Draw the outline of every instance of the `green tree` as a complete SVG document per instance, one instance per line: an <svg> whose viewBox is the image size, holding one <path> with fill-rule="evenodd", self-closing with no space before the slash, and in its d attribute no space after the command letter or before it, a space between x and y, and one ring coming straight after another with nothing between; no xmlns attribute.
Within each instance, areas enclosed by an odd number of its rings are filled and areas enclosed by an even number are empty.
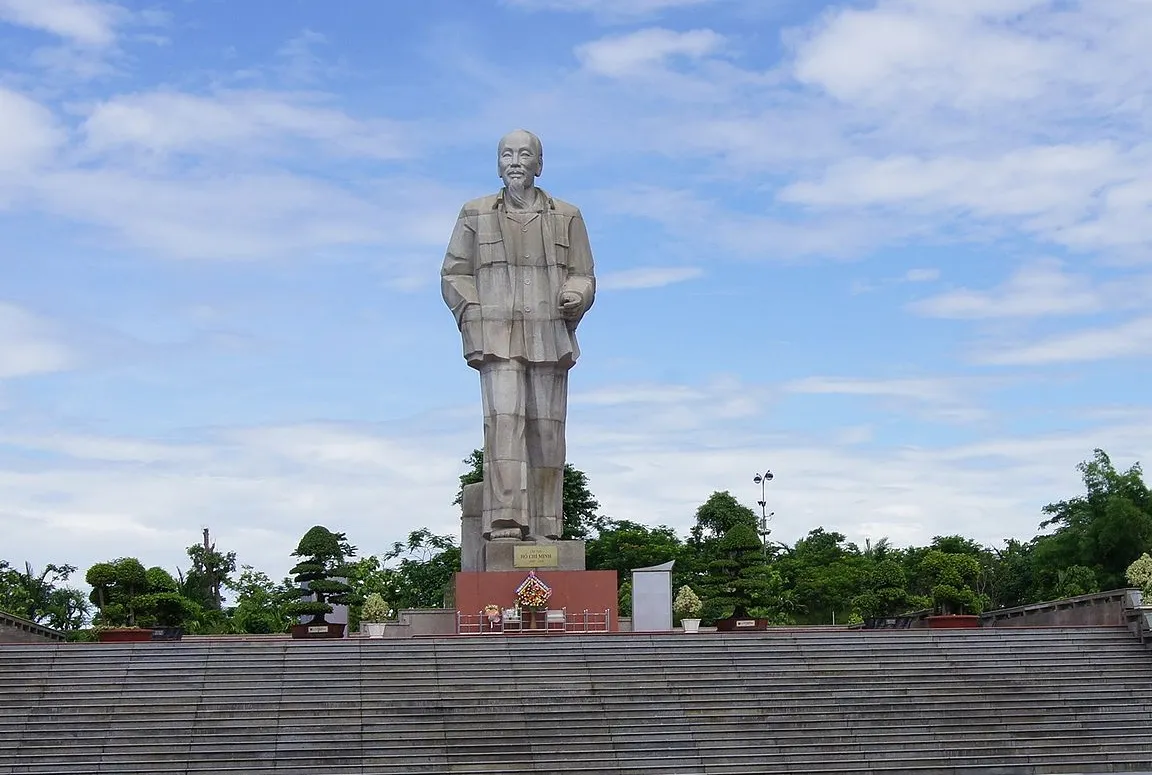
<svg viewBox="0 0 1152 775"><path fill-rule="evenodd" d="M992 566L989 587L989 595L992 608L1006 608L1020 606L1039 601L1033 547L1031 542L1025 543L1015 539L1006 539L1004 547L995 551L995 560Z"/></svg>
<svg viewBox="0 0 1152 775"><path fill-rule="evenodd" d="M75 566L50 564L38 573L34 571L31 564L26 562L23 571L15 569L6 561L0 560L0 609L12 614L61 631L76 630L83 626L90 610L85 593L63 585L76 570Z"/></svg>
<svg viewBox="0 0 1152 775"><path fill-rule="evenodd" d="M637 568L648 567L680 559L684 549L683 543L672 528L665 526L651 528L634 522L623 520L601 519L597 536L586 542L586 566L588 570L616 570L619 588L630 580L631 571ZM678 575L675 566L673 575Z"/></svg>
<svg viewBox="0 0 1152 775"><path fill-rule="evenodd" d="M351 577L352 569L346 560L355 555L357 549L349 544L344 533L333 532L320 525L311 528L303 537L293 555L302 559L291 570L295 581L304 586L297 592L301 600L286 605L285 613L290 616L312 616L308 623L315 625L326 624L326 615L332 613L334 604L346 605L351 602L352 586L338 579Z"/></svg>
<svg viewBox="0 0 1152 775"><path fill-rule="evenodd" d="M704 618L712 619L757 617L780 619L780 596L783 591L781 575L765 561L762 543L754 526L743 522L736 522L716 543L712 558L708 564Z"/></svg>
<svg viewBox="0 0 1152 775"><path fill-rule="evenodd" d="M739 502L729 491L716 491L696 511L694 525L690 532L689 545L700 548L711 542L717 541L738 525L749 526L755 534L758 525L757 518L753 511Z"/></svg>
<svg viewBox="0 0 1152 775"><path fill-rule="evenodd" d="M231 584L231 575L236 571L236 552L221 553L217 551L215 543L210 541L208 529L204 529L203 542L187 547L187 554L192 563L188 572L182 575L181 591L186 597L196 602L207 611L221 611L223 607L223 589Z"/></svg>
<svg viewBox="0 0 1152 775"><path fill-rule="evenodd" d="M146 583L145 592L137 597L134 602L137 626L179 628L188 631L196 630L204 613L203 608L196 602L187 598L181 593L179 582L169 573L161 567L152 567L145 571Z"/></svg>
<svg viewBox="0 0 1152 775"><path fill-rule="evenodd" d="M138 598L148 593L148 573L137 558L120 558L109 562L98 563L90 567L86 574L86 580L93 588L89 599L100 611L94 620L94 624L108 626L135 626L138 603Z"/></svg>
<svg viewBox="0 0 1152 775"><path fill-rule="evenodd" d="M1138 463L1123 472L1117 471L1105 451L1096 448L1092 459L1078 465L1087 494L1050 504L1042 510L1048 516L1040 525L1041 529L1053 527L1054 533L1037 538L1037 558L1048 573L1078 565L1094 569L1098 588L1113 589L1125 586L1124 570L1142 553L1152 548L1152 494L1142 480L1142 469Z"/></svg>
<svg viewBox="0 0 1152 775"><path fill-rule="evenodd" d="M587 537L591 529L597 525L600 519L598 512L600 505L590 491L587 475L569 463L565 463L563 490L563 518L564 522L563 539L579 539ZM483 481L483 450L477 449L462 461L468 468L460 477L460 484L453 505L461 505L463 498L463 488L467 485Z"/></svg>
<svg viewBox="0 0 1152 775"><path fill-rule="evenodd" d="M277 584L264 572L258 571L249 565L243 565L238 578L229 582L228 587L235 595L236 603L230 612L230 626L233 631L239 633L261 634L280 633L287 631L293 620L286 612L287 605L299 595L299 591L288 578Z"/></svg>
<svg viewBox="0 0 1152 775"><path fill-rule="evenodd" d="M811 624L828 624L834 618L842 623L853 609L855 595L859 594L863 577L870 563L860 553L856 545L846 544L846 538L842 533L825 531L822 527L813 529L779 560L778 565L791 590L797 613L797 622Z"/></svg>
<svg viewBox="0 0 1152 775"><path fill-rule="evenodd" d="M230 611L230 629L237 633L260 634L282 633L288 630L293 618L286 613L286 606L299 595L299 591L288 578L277 584L264 572L258 571L249 565L243 565L239 577L228 583L228 587L235 595L236 604Z"/></svg>
<svg viewBox="0 0 1152 775"><path fill-rule="evenodd" d="M926 579L933 604L940 612L945 614L964 613L978 614L984 609L985 599L974 589L980 577L981 569L978 559L971 554L944 552L933 548L921 558L919 572Z"/></svg>
<svg viewBox="0 0 1152 775"><path fill-rule="evenodd" d="M863 618L884 618L906 613L913 609L925 607L924 601L913 599L907 588L907 576L900 562L890 556L873 563L865 572L862 579L862 592L852 599L852 607Z"/></svg>
<svg viewBox="0 0 1152 775"><path fill-rule="evenodd" d="M460 550L454 537L447 535L436 535L426 528L409 533L407 541L394 543L391 549L382 556L383 564L389 565L393 571L396 585L394 594L384 596L396 605L397 600L404 608L431 608L444 607L454 590L453 584L454 574L460 571Z"/></svg>

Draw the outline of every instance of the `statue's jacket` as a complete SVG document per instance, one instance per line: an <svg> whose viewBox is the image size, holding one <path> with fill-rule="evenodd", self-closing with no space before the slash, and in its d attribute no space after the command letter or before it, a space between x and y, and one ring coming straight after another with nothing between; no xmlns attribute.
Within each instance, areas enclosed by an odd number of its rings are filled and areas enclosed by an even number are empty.
<svg viewBox="0 0 1152 775"><path fill-rule="evenodd" d="M543 243L543 256L527 258L521 253L509 255L517 240L504 210L503 191L467 202L460 211L442 268L442 294L453 313L462 335L464 358L476 369L487 359L520 360L571 366L580 355L575 333L580 318L593 304L595 291L594 266L586 227L579 208L541 192L546 204L538 221ZM572 321L561 318L558 307L559 294L570 290L580 295L583 304Z"/></svg>

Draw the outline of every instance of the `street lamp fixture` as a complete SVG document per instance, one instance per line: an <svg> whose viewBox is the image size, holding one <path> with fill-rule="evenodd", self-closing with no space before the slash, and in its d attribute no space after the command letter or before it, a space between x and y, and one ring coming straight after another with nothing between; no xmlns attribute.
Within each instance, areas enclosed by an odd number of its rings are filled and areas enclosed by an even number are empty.
<svg viewBox="0 0 1152 775"><path fill-rule="evenodd" d="M768 528L768 522L775 512L768 513L766 509L766 484L774 479L773 473L769 470L765 470L765 472L755 474L753 481L761 486L761 499L757 502L761 509L761 516L759 534L762 541L765 557L768 553L768 536L770 532Z"/></svg>

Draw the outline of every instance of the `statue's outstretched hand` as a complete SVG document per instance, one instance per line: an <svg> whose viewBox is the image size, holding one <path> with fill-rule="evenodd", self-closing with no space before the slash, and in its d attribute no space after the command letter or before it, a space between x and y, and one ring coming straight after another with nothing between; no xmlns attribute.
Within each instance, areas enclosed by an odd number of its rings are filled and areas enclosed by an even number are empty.
<svg viewBox="0 0 1152 775"><path fill-rule="evenodd" d="M582 296L578 293L571 291L566 291L560 294L559 301L559 309L561 317L567 320L571 320L575 319L579 316L583 302Z"/></svg>

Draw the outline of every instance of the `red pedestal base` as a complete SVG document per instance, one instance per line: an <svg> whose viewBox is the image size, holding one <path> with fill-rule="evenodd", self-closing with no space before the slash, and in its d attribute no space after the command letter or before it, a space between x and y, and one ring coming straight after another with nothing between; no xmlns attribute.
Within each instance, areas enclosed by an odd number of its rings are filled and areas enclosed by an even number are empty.
<svg viewBox="0 0 1152 775"><path fill-rule="evenodd" d="M565 609L570 619L587 611L599 614L610 610L609 631L618 631L617 571L560 571L536 570L536 576L553 590L547 609ZM529 576L529 569L519 571L479 572L457 572L455 581L457 610L464 614L479 614L487 604L496 604L502 609L515 607L515 589ZM538 620L543 628L543 614L538 614ZM529 628L529 620L526 613L524 627Z"/></svg>

